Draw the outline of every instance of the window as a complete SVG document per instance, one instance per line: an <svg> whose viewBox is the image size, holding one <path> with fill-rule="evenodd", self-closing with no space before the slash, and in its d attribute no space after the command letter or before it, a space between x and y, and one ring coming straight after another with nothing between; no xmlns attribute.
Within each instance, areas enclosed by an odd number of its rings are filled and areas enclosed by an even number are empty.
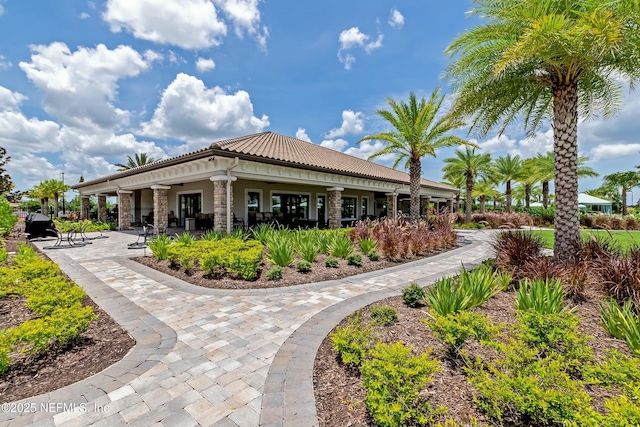
<svg viewBox="0 0 640 427"><path fill-rule="evenodd" d="M356 197L342 197L341 202L341 212L342 210L341 217L344 218L356 218L356 212L357 214L356 205L357 205L356 201Z"/></svg>
<svg viewBox="0 0 640 427"><path fill-rule="evenodd" d="M368 214L368 197L363 197L365 196L361 197L361 209L360 216L361 218L365 218Z"/></svg>
<svg viewBox="0 0 640 427"><path fill-rule="evenodd" d="M248 211L249 213L254 212L260 212L260 193L258 192L249 191L247 194L247 203Z"/></svg>
<svg viewBox="0 0 640 427"><path fill-rule="evenodd" d="M274 215L282 214L280 215L286 222L294 219L309 219L309 203L310 195L282 194L272 194L272 211Z"/></svg>

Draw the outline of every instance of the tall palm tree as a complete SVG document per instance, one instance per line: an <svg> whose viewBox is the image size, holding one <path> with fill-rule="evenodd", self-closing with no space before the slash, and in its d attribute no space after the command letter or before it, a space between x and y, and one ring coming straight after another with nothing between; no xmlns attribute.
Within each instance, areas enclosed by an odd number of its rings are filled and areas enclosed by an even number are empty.
<svg viewBox="0 0 640 427"><path fill-rule="evenodd" d="M512 194L511 181L518 181L523 177L524 171L522 167L523 163L518 154L513 157L509 154L505 156L501 156L496 159L494 163L494 169L500 183L506 183L506 189L505 193L506 199L506 204L505 209L507 213L511 212Z"/></svg>
<svg viewBox="0 0 640 427"><path fill-rule="evenodd" d="M495 181L487 178L483 178L474 183L473 192L473 197L479 199L480 209L480 213L485 213L486 200L498 197L500 193L495 187Z"/></svg>
<svg viewBox="0 0 640 427"><path fill-rule="evenodd" d="M628 171L626 172L618 172L604 176L604 187L609 186L617 188L620 190L620 196L622 208L622 216L627 215L627 210L626 195L629 190L640 185L640 175L635 171Z"/></svg>
<svg viewBox="0 0 640 427"><path fill-rule="evenodd" d="M119 171L129 170L137 167L142 166L156 162L158 159L153 158L149 157L147 153L141 152L143 153L136 153L134 158L128 155L126 164L116 163L115 166L119 167Z"/></svg>
<svg viewBox="0 0 640 427"><path fill-rule="evenodd" d="M536 202L542 194L541 187L535 183L531 184L526 183L525 181L521 181L521 182L515 185L512 192L513 193L513 197L518 204L523 204L527 209L530 208L530 202L533 198Z"/></svg>
<svg viewBox="0 0 640 427"><path fill-rule="evenodd" d="M473 148L467 146L464 151L459 149L455 151L455 157L444 159L445 165L442 169L444 173L444 178L450 180L457 176L464 176L466 180L466 191L465 222L470 224L472 212L472 197L474 185L474 180L478 177L485 176L491 173L491 157L489 153L477 154Z"/></svg>
<svg viewBox="0 0 640 427"><path fill-rule="evenodd" d="M531 159L531 169L529 172L530 176L542 184L542 189L543 205L546 210L549 204L549 185L550 181L554 181L555 172L554 159L554 153L550 151L544 154L538 153L536 157ZM597 177L600 175L589 167L583 165L590 159L586 156L579 156L577 163L577 178L590 177Z"/></svg>
<svg viewBox="0 0 640 427"><path fill-rule="evenodd" d="M471 14L481 17L483 23L457 37L445 52L455 58L445 72L456 88L457 96L452 111L461 117L470 119L471 129L485 135L497 125L503 131L515 120L522 119L525 128L530 134L536 131L544 120L550 119L553 123L555 164L555 190L556 194L554 255L557 260L571 259L575 245L579 243L578 176L578 152L577 131L579 112L588 117L600 112L607 116L614 114L620 107L621 94L620 79L624 78L633 85L640 75L640 8L637 1L592 0L524 0L516 1L474 0Z"/></svg>
<svg viewBox="0 0 640 427"><path fill-rule="evenodd" d="M464 191L466 184L465 178L462 176L448 176L442 183L450 186L457 189L462 190L456 194L455 199L455 210L459 210L460 205L460 201L461 195Z"/></svg>
<svg viewBox="0 0 640 427"><path fill-rule="evenodd" d="M523 170L523 174L519 181L524 185L524 202L525 208L529 209L532 195L532 190L537 181L536 177L532 173L535 164L533 158L528 158L523 160L522 168Z"/></svg>
<svg viewBox="0 0 640 427"><path fill-rule="evenodd" d="M65 185L61 180L51 179L44 181L40 184L43 188L48 197L47 198L54 198L54 217L58 218L59 210L59 197L72 187Z"/></svg>
<svg viewBox="0 0 640 427"><path fill-rule="evenodd" d="M41 213L48 215L48 199L49 195L45 191L40 182L40 184L34 187L33 189L27 190L26 194L28 198L40 200Z"/></svg>
<svg viewBox="0 0 640 427"><path fill-rule="evenodd" d="M390 98L386 100L391 110L377 110L376 114L383 118L393 126L394 130L364 137L359 142L370 140L379 140L386 144L384 148L370 156L369 160L391 154L396 156L393 166L395 169L401 162L406 160L404 167L409 169L410 181L410 215L412 221L418 222L420 213L420 186L422 171L421 158L427 155L436 156L436 149L470 143L456 136L447 134L463 125L461 121L443 116L437 117L444 99L438 87L431 95L428 101L423 98L418 102L415 94L411 91L408 104L402 101L398 102Z"/></svg>

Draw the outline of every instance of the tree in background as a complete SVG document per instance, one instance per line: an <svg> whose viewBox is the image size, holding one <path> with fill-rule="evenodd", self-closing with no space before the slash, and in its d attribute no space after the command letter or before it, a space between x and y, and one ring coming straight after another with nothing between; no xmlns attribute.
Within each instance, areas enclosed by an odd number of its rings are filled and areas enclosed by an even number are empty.
<svg viewBox="0 0 640 427"><path fill-rule="evenodd" d="M622 215L627 215L627 210L626 195L628 191L635 187L640 186L640 175L635 171L629 171L625 172L618 172L604 176L603 186L615 188L619 190L622 209Z"/></svg>
<svg viewBox="0 0 640 427"><path fill-rule="evenodd" d="M418 102L415 93L411 92L408 104L402 101L398 102L390 98L386 100L391 110L378 109L375 113L390 123L394 130L364 137L359 142L370 140L380 140L387 146L369 157L369 160L390 154L395 156L394 169L403 161L405 169L409 169L410 183L410 215L412 221L418 222L420 214L420 194L422 171L421 159L427 155L436 157L436 149L462 145L471 143L448 133L464 125L461 121L438 115L444 99L438 87L431 95L428 101L423 98Z"/></svg>
<svg viewBox="0 0 640 427"><path fill-rule="evenodd" d="M496 183L490 178L484 177L474 183L473 192L473 197L479 199L479 205L480 213L484 213L486 205L486 200L493 199L499 197L500 193L495 187Z"/></svg>
<svg viewBox="0 0 640 427"><path fill-rule="evenodd" d="M12 157L6 156L7 152L5 148L0 147L0 195L8 195L15 186L10 176L7 172L5 166L11 159Z"/></svg>
<svg viewBox="0 0 640 427"><path fill-rule="evenodd" d="M494 169L498 182L506 184L506 188L505 195L506 199L505 210L507 213L511 213L512 195L512 189L511 187L512 181L519 181L524 176L523 163L519 155L513 156L513 157L509 153L505 156L501 156L496 159L494 163Z"/></svg>
<svg viewBox="0 0 640 427"><path fill-rule="evenodd" d="M579 113L586 118L601 112L608 117L618 111L621 103L621 80L626 79L632 88L640 75L640 5L636 1L569 0L523 0L515 2L475 0L470 12L484 22L458 36L445 51L454 58L446 72L457 94L452 112L461 118L470 120L471 128L482 136L498 125L503 132L512 122L521 119L527 132L532 135L546 119L553 123L555 168L554 179L556 198L554 256L556 260L568 260L574 256L574 248L580 241L578 198L578 125Z"/></svg>
<svg viewBox="0 0 640 427"><path fill-rule="evenodd" d="M472 198L474 186L474 182L477 177L487 176L492 172L491 163L491 157L489 153L479 154L475 152L475 148L465 147L464 151L459 149L454 152L456 157L444 159L445 165L442 169L445 179L451 180L458 176L464 176L466 181L466 193L465 222L470 224L472 212Z"/></svg>
<svg viewBox="0 0 640 427"><path fill-rule="evenodd" d="M133 159L129 154L127 157L127 163L123 164L119 163L115 164L119 169L119 171L124 171L156 162L158 159L153 158L148 156L148 154L143 152L144 153L136 153Z"/></svg>

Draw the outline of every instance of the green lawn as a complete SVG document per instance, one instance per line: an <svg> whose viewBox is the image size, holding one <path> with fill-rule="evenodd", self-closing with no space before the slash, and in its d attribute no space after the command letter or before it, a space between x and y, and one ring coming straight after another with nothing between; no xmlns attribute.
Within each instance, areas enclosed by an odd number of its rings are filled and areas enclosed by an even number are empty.
<svg viewBox="0 0 640 427"><path fill-rule="evenodd" d="M583 239L591 235L597 238L603 238L607 239L612 238L621 245L624 250L626 250L633 245L640 245L640 231L614 230L582 230L581 235ZM545 248L553 248L554 238L554 230L534 230L532 233L541 237Z"/></svg>

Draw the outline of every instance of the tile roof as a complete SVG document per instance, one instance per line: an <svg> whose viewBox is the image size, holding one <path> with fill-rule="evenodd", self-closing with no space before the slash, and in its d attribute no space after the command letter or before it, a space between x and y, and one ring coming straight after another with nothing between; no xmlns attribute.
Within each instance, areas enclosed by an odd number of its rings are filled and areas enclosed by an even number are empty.
<svg viewBox="0 0 640 427"><path fill-rule="evenodd" d="M359 158L295 138L271 132L266 132L220 141L211 144L210 148L220 151L272 160L331 171L376 179L389 180L409 184L409 177L407 173ZM455 188L423 178L420 185L434 188L457 191Z"/></svg>

